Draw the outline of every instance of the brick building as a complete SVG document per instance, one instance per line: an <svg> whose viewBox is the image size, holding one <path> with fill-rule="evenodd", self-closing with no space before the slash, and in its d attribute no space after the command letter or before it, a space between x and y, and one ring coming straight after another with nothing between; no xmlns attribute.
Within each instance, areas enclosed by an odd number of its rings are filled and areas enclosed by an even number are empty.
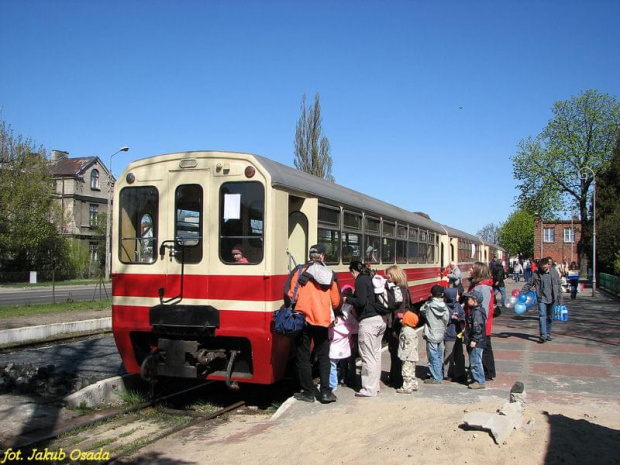
<svg viewBox="0 0 620 465"><path fill-rule="evenodd" d="M577 250L577 244L581 237L581 224L575 216L572 220L565 220L553 222L549 221L535 221L534 230L534 254L537 258L549 256L556 262L560 263L564 261L570 264L572 261L579 262Z"/></svg>

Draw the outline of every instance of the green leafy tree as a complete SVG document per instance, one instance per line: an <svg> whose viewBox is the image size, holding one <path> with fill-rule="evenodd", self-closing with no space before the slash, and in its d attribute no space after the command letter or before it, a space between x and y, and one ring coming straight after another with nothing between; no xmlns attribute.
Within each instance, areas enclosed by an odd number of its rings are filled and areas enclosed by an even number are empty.
<svg viewBox="0 0 620 465"><path fill-rule="evenodd" d="M63 240L57 228L50 221L62 213L53 208L51 195L53 183L48 168L46 153L43 147L35 145L33 141L13 134L12 127L0 119L0 268L6 271L40 270L51 265L52 259L56 262L61 255L51 254L50 250L60 252L64 250Z"/></svg>
<svg viewBox="0 0 620 465"><path fill-rule="evenodd" d="M532 257L534 244L534 219L533 215L524 210L518 210L510 214L506 222L499 227L498 234L498 243L508 251L509 256L514 256L521 252L526 257Z"/></svg>
<svg viewBox="0 0 620 465"><path fill-rule="evenodd" d="M618 201L620 197L620 137L614 151L614 156L608 169L597 178L596 193L597 235L597 267L600 271L613 274L615 270L615 263L620 254L620 205ZM585 246L590 250L591 242Z"/></svg>
<svg viewBox="0 0 620 465"><path fill-rule="evenodd" d="M492 223L488 223L490 224L485 225L482 229L477 232L477 236L484 240L493 244L498 244L498 236L499 226Z"/></svg>
<svg viewBox="0 0 620 465"><path fill-rule="evenodd" d="M589 169L597 176L609 167L620 130L620 106L615 97L592 90L588 90L568 100L556 102L552 107L553 117L539 135L533 138L529 137L520 142L518 152L512 157L514 177L521 183L517 186L520 191L517 202L517 207L539 215L545 219L550 219L554 215L577 208L583 233L577 247L581 264L585 266L586 250L584 246L589 232L587 203L593 180L592 174Z"/></svg>
<svg viewBox="0 0 620 465"><path fill-rule="evenodd" d="M296 127L295 142L294 146L295 152L294 166L299 170L319 177L334 182L334 179L331 173L332 163L329 140L322 133L322 121L320 101L320 97L318 93L315 94L314 105L309 109L306 105L306 97L304 93L301 104L301 114Z"/></svg>

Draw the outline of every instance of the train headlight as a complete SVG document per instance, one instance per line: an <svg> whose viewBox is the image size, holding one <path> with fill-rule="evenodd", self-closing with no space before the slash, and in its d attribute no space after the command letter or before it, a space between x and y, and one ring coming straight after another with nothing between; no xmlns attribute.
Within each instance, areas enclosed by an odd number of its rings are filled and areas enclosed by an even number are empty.
<svg viewBox="0 0 620 465"><path fill-rule="evenodd" d="M128 184L132 184L134 183L136 178L134 174L130 172L126 176L126 181Z"/></svg>
<svg viewBox="0 0 620 465"><path fill-rule="evenodd" d="M247 166L244 171L245 175L247 178L251 178L255 175L256 171L254 167L252 166Z"/></svg>

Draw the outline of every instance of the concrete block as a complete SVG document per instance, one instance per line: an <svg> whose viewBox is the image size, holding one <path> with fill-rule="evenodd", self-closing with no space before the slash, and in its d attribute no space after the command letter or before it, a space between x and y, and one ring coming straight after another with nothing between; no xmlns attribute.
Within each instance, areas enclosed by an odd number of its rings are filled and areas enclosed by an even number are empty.
<svg viewBox="0 0 620 465"><path fill-rule="evenodd" d="M513 430L511 420L506 416L493 414L475 412L466 414L463 421L469 426L473 428L486 430L490 431L495 441L498 445L502 445L505 440L509 437Z"/></svg>
<svg viewBox="0 0 620 465"><path fill-rule="evenodd" d="M125 375L123 376L118 376L102 380L68 396L64 400L67 405L75 407L84 406L91 408L103 405L118 405L122 404L121 395L132 389L136 388L140 384L140 379L138 375Z"/></svg>

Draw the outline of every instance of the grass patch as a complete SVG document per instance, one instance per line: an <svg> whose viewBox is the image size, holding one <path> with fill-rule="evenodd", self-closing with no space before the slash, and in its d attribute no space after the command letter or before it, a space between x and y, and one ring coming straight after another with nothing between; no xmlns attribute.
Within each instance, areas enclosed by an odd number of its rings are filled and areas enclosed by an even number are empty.
<svg viewBox="0 0 620 465"><path fill-rule="evenodd" d="M20 317L45 314L50 314L71 311L79 312L80 311L102 311L111 309L111 299L103 299L103 300L72 302L57 302L56 304L48 303L14 306L10 306L0 307L0 318L16 317Z"/></svg>
<svg viewBox="0 0 620 465"><path fill-rule="evenodd" d="M139 391L131 390L120 393L120 398L123 403L128 407L138 405L144 403L148 401L147 395Z"/></svg>
<svg viewBox="0 0 620 465"><path fill-rule="evenodd" d="M113 443L118 439L115 438L109 438L96 442L89 447L90 450L93 451L106 446Z"/></svg>
<svg viewBox="0 0 620 465"><path fill-rule="evenodd" d="M96 410L95 408L89 407L86 405L85 401L82 401L78 406L74 406L70 405L65 408L68 410L77 412L81 414L85 414L95 412Z"/></svg>
<svg viewBox="0 0 620 465"><path fill-rule="evenodd" d="M211 414L221 409L221 407L208 402L203 400L201 400L191 405L191 410L194 410L203 413Z"/></svg>

